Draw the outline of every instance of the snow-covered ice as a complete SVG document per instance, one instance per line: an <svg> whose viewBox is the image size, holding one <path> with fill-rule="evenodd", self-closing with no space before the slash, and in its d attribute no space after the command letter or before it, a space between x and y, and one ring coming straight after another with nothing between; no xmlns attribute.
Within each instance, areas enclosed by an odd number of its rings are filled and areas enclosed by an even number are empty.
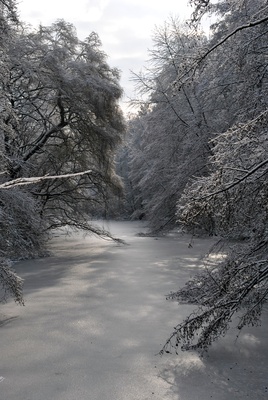
<svg viewBox="0 0 268 400"><path fill-rule="evenodd" d="M215 344L205 358L200 358L195 352L183 352L160 357L157 353L174 326L183 319L192 308L188 306L166 301L165 295L178 288L197 270L200 259L212 243L212 239L196 239L189 248L190 236L172 235L160 238L136 236L138 232L144 230L144 222L105 222L103 226L128 243L123 245L93 237L84 237L81 233L66 237L60 234L51 242L51 257L21 262L16 265L16 270L25 280L25 307L17 306L11 301L1 307L1 339L0 400L213 400L268 399L268 351L267 347L268 317L264 315L261 327L244 330L237 341L234 331Z"/></svg>

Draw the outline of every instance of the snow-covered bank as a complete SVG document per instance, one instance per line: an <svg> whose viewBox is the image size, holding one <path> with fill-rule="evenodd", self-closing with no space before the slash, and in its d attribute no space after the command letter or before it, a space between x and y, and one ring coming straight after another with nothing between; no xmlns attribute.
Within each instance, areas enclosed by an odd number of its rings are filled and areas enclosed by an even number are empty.
<svg viewBox="0 0 268 400"><path fill-rule="evenodd" d="M51 244L52 257L18 263L17 272L25 278L25 307L20 307L10 302L2 307L2 321L7 320L1 327L1 361L0 376L4 378L0 383L0 400L23 400L187 400L267 399L268 393L267 371L268 367L267 332L268 320L264 316L262 328L244 330L236 344L234 334L230 334L211 349L208 357L201 359L194 353L183 353L161 357L156 355L175 324L185 317L191 308L165 301L165 294L179 287L196 271L201 255L207 251L212 241L208 239L195 240L192 248L188 247L190 238L186 236L174 236L155 238L137 236L144 228L144 224L139 222L110 222L103 226L127 242L126 246L92 237L88 237L78 234L66 237L59 235Z"/></svg>

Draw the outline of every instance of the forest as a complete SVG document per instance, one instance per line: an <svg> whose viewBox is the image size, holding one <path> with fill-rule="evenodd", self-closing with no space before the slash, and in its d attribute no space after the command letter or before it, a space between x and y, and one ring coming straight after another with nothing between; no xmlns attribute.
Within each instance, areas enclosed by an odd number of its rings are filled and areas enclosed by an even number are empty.
<svg viewBox="0 0 268 400"><path fill-rule="evenodd" d="M163 354L178 348L205 350L218 338L226 333L234 315L239 315L238 331L245 326L258 324L268 298L268 162L267 108L268 74L268 6L266 0L218 0L191 0L193 13L190 21L182 22L173 17L155 29L147 67L140 73L133 73L138 95L132 102L133 113L126 117L119 106L123 91L120 85L120 71L109 66L98 35L93 32L83 42L78 38L74 26L61 19L50 26L40 26L38 30L29 30L19 18L14 0L0 0L0 71L1 75L0 96L0 274L3 303L10 295L18 304L23 304L23 283L12 267L14 261L45 256L52 230L64 227L81 230L115 240L108 231L98 229L91 221L96 218L143 219L148 223L150 235L163 235L176 228L192 234L218 237L218 244L210 251L225 255L214 265L209 265L175 292L170 293L169 298L184 303L196 305L195 311L177 325L162 349ZM208 14L213 20L209 33L202 30L202 20Z"/></svg>

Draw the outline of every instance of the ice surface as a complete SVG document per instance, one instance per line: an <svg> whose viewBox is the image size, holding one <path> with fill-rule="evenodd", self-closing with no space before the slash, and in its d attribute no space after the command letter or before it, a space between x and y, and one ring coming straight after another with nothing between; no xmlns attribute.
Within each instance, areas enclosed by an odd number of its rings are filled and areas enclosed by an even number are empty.
<svg viewBox="0 0 268 400"><path fill-rule="evenodd" d="M181 321L192 307L165 301L165 295L181 286L197 269L202 255L206 252L212 243L211 239L195 239L189 249L190 237L174 234L167 237L144 237L136 235L145 229L143 222L105 222L103 226L127 242L125 246L93 237L84 237L81 233L66 237L59 233L51 243L51 257L23 262L16 264L17 271L25 280L25 307L18 306L11 302L1 307L1 361L0 378L0 400L205 400L268 399L268 383L267 316L264 316L262 327L245 330L236 342L234 331L213 346L208 356L202 359L194 352L182 352L161 357L156 355L175 324Z"/></svg>

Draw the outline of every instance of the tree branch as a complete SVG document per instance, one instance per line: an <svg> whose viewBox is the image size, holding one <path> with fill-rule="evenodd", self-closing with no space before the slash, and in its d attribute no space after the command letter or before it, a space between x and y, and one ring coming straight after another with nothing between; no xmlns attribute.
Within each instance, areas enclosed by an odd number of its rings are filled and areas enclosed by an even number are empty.
<svg viewBox="0 0 268 400"><path fill-rule="evenodd" d="M229 184L223 188L215 192L209 194L205 196L200 198L196 198L196 200L203 200L229 190L235 186L239 184L257 171L267 164L268 164L268 159L267 159L263 161L255 167L249 171L241 178Z"/></svg>
<svg viewBox="0 0 268 400"><path fill-rule="evenodd" d="M0 189L7 189L12 188L16 186L20 186L38 183L44 181L44 180L61 179L65 179L84 175L92 173L92 170L86 170L88 171L84 171L76 173L67 174L50 176L51 175L38 177L21 178L15 179L11 181L6 182L2 184L0 184Z"/></svg>
<svg viewBox="0 0 268 400"><path fill-rule="evenodd" d="M245 29L259 25L264 22L268 21L268 16L267 16L263 18L255 21L253 22L249 22L248 24L242 25L233 30L232 32L227 35L220 41L213 46L200 58L199 62L200 62L218 47L220 46L227 41L227 40L238 32Z"/></svg>
<svg viewBox="0 0 268 400"><path fill-rule="evenodd" d="M248 24L242 25L238 27L231 32L227 35L221 40L209 49L202 55L200 57L195 63L191 65L189 69L179 78L179 80L183 78L188 75L191 71L196 69L209 54L219 47L224 43L230 38L238 32L242 30L256 26L268 21L268 16L265 17L260 19L253 22L249 22Z"/></svg>

